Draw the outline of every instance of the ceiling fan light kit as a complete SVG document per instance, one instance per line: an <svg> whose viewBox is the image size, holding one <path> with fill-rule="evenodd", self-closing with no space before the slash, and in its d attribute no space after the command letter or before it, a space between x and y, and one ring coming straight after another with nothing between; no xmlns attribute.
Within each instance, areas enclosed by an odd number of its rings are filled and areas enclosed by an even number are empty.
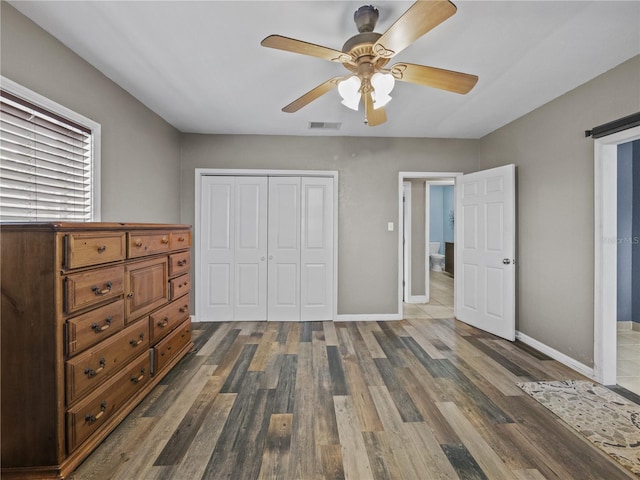
<svg viewBox="0 0 640 480"><path fill-rule="evenodd" d="M340 63L351 72L347 75L327 80L283 108L284 112L293 113L336 87L342 99L342 104L357 111L361 99L365 109L365 123L373 127L387 121L384 107L391 99L390 95L396 80L440 89L455 93L466 94L474 87L478 80L478 76L437 68L401 62L386 68L390 59L423 35L456 13L456 6L448 0L417 1L383 34L373 32L380 12L372 5L364 5L354 12L354 20L359 33L347 40L341 51L278 35L270 35L261 42L262 46L298 53Z"/></svg>

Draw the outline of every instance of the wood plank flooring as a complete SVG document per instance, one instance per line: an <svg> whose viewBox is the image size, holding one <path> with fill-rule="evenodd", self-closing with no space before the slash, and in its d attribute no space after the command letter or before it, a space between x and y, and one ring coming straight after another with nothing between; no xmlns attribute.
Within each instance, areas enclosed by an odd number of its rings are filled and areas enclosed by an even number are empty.
<svg viewBox="0 0 640 480"><path fill-rule="evenodd" d="M517 343L503 341L452 319L435 319L425 315L394 322L333 323L329 322L288 323L276 322L194 323L195 348L70 477L76 480L139 479L193 480L198 479L332 479L594 479L634 478L607 456L564 425L557 418L514 385L516 381L578 379L581 375Z"/></svg>

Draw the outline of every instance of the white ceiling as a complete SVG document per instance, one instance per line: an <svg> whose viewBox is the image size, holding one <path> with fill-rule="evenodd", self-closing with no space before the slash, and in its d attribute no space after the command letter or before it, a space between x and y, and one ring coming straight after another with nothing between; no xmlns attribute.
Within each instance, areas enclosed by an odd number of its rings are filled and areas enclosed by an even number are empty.
<svg viewBox="0 0 640 480"><path fill-rule="evenodd" d="M373 128L363 125L363 111L355 112L343 106L335 89L294 114L283 113L280 108L329 78L347 72L341 64L259 46L262 38L275 33L340 50L345 40L357 33L352 14L358 7L371 1L235 1L62 1L9 1L18 9L182 132L232 134L381 136L396 137L479 138L640 53L640 1L503 1L457 0L457 13L400 53L393 60L439 67L479 75L477 86L465 96L398 81L387 109L388 123ZM383 33L413 2L383 1L375 3L381 13L376 31ZM340 130L308 130L309 122L343 122Z"/></svg>

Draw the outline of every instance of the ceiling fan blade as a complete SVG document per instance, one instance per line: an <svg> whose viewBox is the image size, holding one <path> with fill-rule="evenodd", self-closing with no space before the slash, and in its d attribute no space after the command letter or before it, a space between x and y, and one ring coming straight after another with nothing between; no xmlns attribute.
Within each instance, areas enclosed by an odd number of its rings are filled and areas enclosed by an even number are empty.
<svg viewBox="0 0 640 480"><path fill-rule="evenodd" d="M420 0L414 3L377 41L373 47L373 52L377 55L384 58L389 58L395 55L432 29L453 15L457 10L454 4L447 0L424 1Z"/></svg>
<svg viewBox="0 0 640 480"><path fill-rule="evenodd" d="M438 68L406 63L396 63L389 70L396 80L427 86L461 94L466 94L474 87L478 80L478 76Z"/></svg>
<svg viewBox="0 0 640 480"><path fill-rule="evenodd" d="M374 108L373 103L372 92L362 94L363 101L365 108L365 114L368 126L373 127L384 123L387 121L386 112L383 106L377 109Z"/></svg>
<svg viewBox="0 0 640 480"><path fill-rule="evenodd" d="M299 40L278 35L271 35L262 40L261 45L267 47L316 57L331 61L343 63L348 63L353 62L353 58L349 55L341 51L313 44Z"/></svg>
<svg viewBox="0 0 640 480"><path fill-rule="evenodd" d="M282 109L283 112L289 113L293 113L310 103L331 90L337 87L338 83L348 77L341 76L330 79L314 88L289 104Z"/></svg>

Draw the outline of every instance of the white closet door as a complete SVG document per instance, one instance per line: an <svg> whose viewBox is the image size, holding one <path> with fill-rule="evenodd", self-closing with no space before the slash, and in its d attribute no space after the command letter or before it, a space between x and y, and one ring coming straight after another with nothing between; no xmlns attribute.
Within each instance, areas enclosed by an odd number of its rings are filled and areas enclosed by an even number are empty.
<svg viewBox="0 0 640 480"><path fill-rule="evenodd" d="M268 262L268 310L267 319L273 321L300 321L300 189L301 181L300 177L270 177L269 179Z"/></svg>
<svg viewBox="0 0 640 480"><path fill-rule="evenodd" d="M198 285L201 300L198 306L198 316L200 321L222 321L234 319L233 297L232 288L234 284L234 244L235 178L210 176L202 178L202 191L200 241L201 249L201 273L202 285Z"/></svg>
<svg viewBox="0 0 640 480"><path fill-rule="evenodd" d="M333 320L333 281L334 277L333 246L334 239L333 224L334 219L333 198L333 178L303 177L301 181L301 280L300 285L301 321Z"/></svg>
<svg viewBox="0 0 640 480"><path fill-rule="evenodd" d="M266 177L237 177L235 187L235 229L234 236L235 240L234 277L233 291L235 320L267 320L267 193L268 183Z"/></svg>

